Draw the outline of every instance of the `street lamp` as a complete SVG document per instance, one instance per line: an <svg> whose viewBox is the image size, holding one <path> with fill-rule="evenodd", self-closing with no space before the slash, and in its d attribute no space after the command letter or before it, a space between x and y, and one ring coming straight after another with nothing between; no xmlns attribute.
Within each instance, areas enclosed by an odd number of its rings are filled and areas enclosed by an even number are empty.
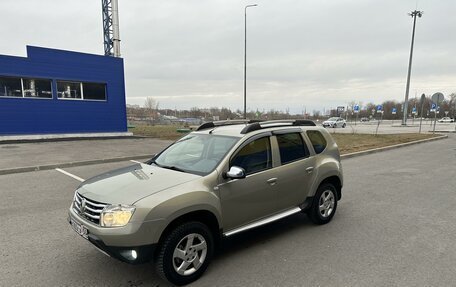
<svg viewBox="0 0 456 287"><path fill-rule="evenodd" d="M405 126L407 122L408 104L410 81L411 70L413 51L414 43L415 31L416 21L416 17L422 17L423 13L424 12L420 11L415 10L408 14L410 16L413 18L413 28L411 46L409 61L408 70L405 98L403 116L402 125Z"/></svg>
<svg viewBox="0 0 456 287"><path fill-rule="evenodd" d="M251 4L253 5L249 5L245 6L245 30L244 53L244 119L246 119L246 58L247 40L247 13L246 15L247 8L252 7L259 6L256 4Z"/></svg>

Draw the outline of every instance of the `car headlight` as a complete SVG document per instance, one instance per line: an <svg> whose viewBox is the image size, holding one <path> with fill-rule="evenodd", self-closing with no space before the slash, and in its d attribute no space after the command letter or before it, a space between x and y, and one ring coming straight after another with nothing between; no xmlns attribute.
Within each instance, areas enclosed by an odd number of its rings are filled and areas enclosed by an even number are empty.
<svg viewBox="0 0 456 287"><path fill-rule="evenodd" d="M135 206L123 205L109 205L104 208L101 214L100 222L101 226L106 227L121 227L127 225L130 220L135 210Z"/></svg>

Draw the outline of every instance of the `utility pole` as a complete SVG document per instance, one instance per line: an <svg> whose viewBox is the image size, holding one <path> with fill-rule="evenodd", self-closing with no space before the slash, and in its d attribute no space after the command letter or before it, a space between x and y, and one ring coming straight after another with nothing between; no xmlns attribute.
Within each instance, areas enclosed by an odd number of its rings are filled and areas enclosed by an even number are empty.
<svg viewBox="0 0 456 287"><path fill-rule="evenodd" d="M411 70L413 53L414 43L415 31L416 21L416 17L422 17L423 13L422 11L415 10L408 14L410 16L413 18L413 26L412 37L410 55L409 60L408 71L406 88L405 99L403 115L402 125L404 126L407 124L408 108L408 102L409 92L410 82Z"/></svg>
<svg viewBox="0 0 456 287"><path fill-rule="evenodd" d="M244 119L246 119L246 58L247 52L246 54L247 46L247 13L246 15L247 8L252 7L259 6L256 4L252 4L254 5L249 5L245 6L245 28L244 55Z"/></svg>

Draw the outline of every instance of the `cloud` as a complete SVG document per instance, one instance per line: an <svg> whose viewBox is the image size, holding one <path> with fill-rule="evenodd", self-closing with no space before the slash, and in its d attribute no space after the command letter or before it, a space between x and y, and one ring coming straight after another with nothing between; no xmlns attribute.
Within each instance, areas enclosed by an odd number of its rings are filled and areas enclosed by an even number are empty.
<svg viewBox="0 0 456 287"><path fill-rule="evenodd" d="M412 25L412 18L406 14L415 8L416 0L395 1L355 0L325 1L304 0L258 0L259 7L248 8L248 48L247 52L248 108L289 110L299 113L304 107L308 110L328 108L346 104L351 101L380 102L390 99L399 101L404 98ZM120 0L121 49L125 62L127 102L141 105L147 96L156 97L162 107L179 108L221 106L243 109L244 5L254 1L210 0L176 0L158 1ZM30 44L99 54L103 52L101 13L100 1L87 0L73 1L49 1L3 0L0 12L1 54L25 55L25 45ZM425 11L424 16L417 20L417 26L410 95L440 91L446 94L456 91L456 39L451 32L456 29L456 19L448 12L456 10L456 2L451 0L434 1L420 0L418 8Z"/></svg>

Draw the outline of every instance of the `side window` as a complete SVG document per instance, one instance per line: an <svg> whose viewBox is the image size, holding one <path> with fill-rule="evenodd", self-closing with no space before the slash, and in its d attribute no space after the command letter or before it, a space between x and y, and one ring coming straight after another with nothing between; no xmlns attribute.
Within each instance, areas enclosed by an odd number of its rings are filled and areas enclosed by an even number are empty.
<svg viewBox="0 0 456 287"><path fill-rule="evenodd" d="M231 161L230 166L235 166L242 167L246 172L246 174L250 174L267 169L272 167L271 152L270 142L269 137L265 137L253 141L248 144L241 149L234 157Z"/></svg>
<svg viewBox="0 0 456 287"><path fill-rule="evenodd" d="M327 143L323 135L318 131L307 131L307 135L309 138L312 144L314 149L317 154L321 153L326 147L327 145Z"/></svg>
<svg viewBox="0 0 456 287"><path fill-rule="evenodd" d="M309 156L309 152L302 138L301 134L297 133L291 133L289 134L283 134L277 135L277 139L280 153L281 163L284 164L304 158Z"/></svg>

